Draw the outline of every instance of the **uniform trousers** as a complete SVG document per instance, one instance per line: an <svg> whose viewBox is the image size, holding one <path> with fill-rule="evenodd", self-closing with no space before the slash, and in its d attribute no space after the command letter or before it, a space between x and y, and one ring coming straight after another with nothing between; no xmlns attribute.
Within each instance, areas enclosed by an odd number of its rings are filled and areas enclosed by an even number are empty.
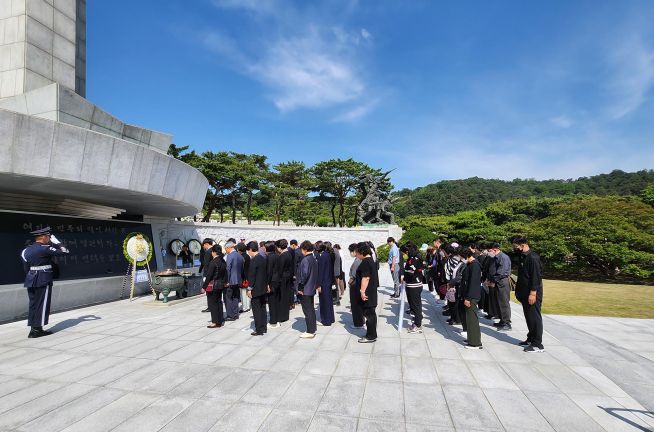
<svg viewBox="0 0 654 432"><path fill-rule="evenodd" d="M422 322L423 318L422 307L422 299L421 295L423 290L423 286L417 287L411 287L407 286L405 291L411 312L413 316L413 322L416 327L421 327Z"/></svg>
<svg viewBox="0 0 654 432"><path fill-rule="evenodd" d="M27 288L29 301L28 318L28 326L33 327L41 327L48 324L49 320L52 290L52 283L44 286Z"/></svg>
<svg viewBox="0 0 654 432"><path fill-rule="evenodd" d="M260 296L254 297L251 300L251 306L254 320L255 328L255 332L262 334L267 332L267 327L266 320L267 322L266 301L267 296L265 294Z"/></svg>
<svg viewBox="0 0 654 432"><path fill-rule="evenodd" d="M528 329L527 339L533 346L542 346L543 325L541 312L542 298L537 298L537 301L533 305L529 305L528 300L521 301Z"/></svg>
<svg viewBox="0 0 654 432"><path fill-rule="evenodd" d="M364 324L363 307L362 307L360 294L356 286L350 286L350 305L353 323L354 327L362 327Z"/></svg>
<svg viewBox="0 0 654 432"><path fill-rule="evenodd" d="M239 312L239 307L238 305L239 301L240 287L237 285L231 285L224 289L224 295L223 295L225 306L226 314L228 318L238 318Z"/></svg>
<svg viewBox="0 0 654 432"><path fill-rule="evenodd" d="M465 307L465 318L467 326L467 336L468 344L475 346L481 346L481 335L478 316L477 313L477 300L470 300L471 307Z"/></svg>
<svg viewBox="0 0 654 432"><path fill-rule="evenodd" d="M510 291L509 277L499 280L496 284L496 289L497 293L499 314L501 322L509 324L511 323Z"/></svg>
<svg viewBox="0 0 654 432"><path fill-rule="evenodd" d="M212 323L222 325L224 322L223 311L222 290L217 289L215 288L210 292L206 293L207 297L207 302L211 315L211 319Z"/></svg>
<svg viewBox="0 0 654 432"><path fill-rule="evenodd" d="M363 314L365 318L366 322L366 333L365 337L369 340L377 340L377 333L376 328L377 324L376 307L367 307L363 306Z"/></svg>
<svg viewBox="0 0 654 432"><path fill-rule="evenodd" d="M274 286L271 286L272 290L271 292L267 294L268 299L269 317L269 324L275 324L281 321L279 318L279 314L281 305L281 288L279 283L274 283Z"/></svg>
<svg viewBox="0 0 654 432"><path fill-rule="evenodd" d="M316 314L315 310L314 301L314 295L309 296L305 294L301 296L301 304L306 323L306 332L308 333L315 334L317 330Z"/></svg>
<svg viewBox="0 0 654 432"><path fill-rule="evenodd" d="M489 287L489 307L487 311L486 311L488 315L495 318L499 318L500 316L498 290L497 286L493 287Z"/></svg>
<svg viewBox="0 0 654 432"><path fill-rule="evenodd" d="M399 265L396 265L394 271L391 272L393 278L394 286L394 295L397 296L400 294L400 278Z"/></svg>

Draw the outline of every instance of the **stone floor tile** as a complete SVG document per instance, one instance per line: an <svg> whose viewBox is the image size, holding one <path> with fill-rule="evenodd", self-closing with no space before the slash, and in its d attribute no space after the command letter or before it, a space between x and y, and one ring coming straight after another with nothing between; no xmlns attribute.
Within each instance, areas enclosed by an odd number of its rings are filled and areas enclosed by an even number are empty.
<svg viewBox="0 0 654 432"><path fill-rule="evenodd" d="M231 432L235 431L242 432L254 432L258 431L261 425L272 410L272 408L265 406L240 403L236 403L230 407L227 411L210 430L210 432Z"/></svg>
<svg viewBox="0 0 654 432"><path fill-rule="evenodd" d="M498 418L481 389L477 387L458 385L445 385L443 390L454 425L457 430L467 430L482 429L488 431L502 431L504 430Z"/></svg>
<svg viewBox="0 0 654 432"><path fill-rule="evenodd" d="M218 403L214 400L194 400L188 408L183 411L167 424L164 428L160 429L161 432L205 432L212 428L229 409L232 405L229 403Z"/></svg>
<svg viewBox="0 0 654 432"><path fill-rule="evenodd" d="M481 388L497 388L511 390L518 390L517 385L501 367L498 363L470 361L471 362L467 362L469 368Z"/></svg>
<svg viewBox="0 0 654 432"><path fill-rule="evenodd" d="M368 377L374 379L396 381L402 381L403 372L402 365L402 360L400 356L392 355L372 355Z"/></svg>
<svg viewBox="0 0 654 432"><path fill-rule="evenodd" d="M335 376L346 376L364 378L367 376L370 363L371 355L366 353L342 353L337 367L333 374Z"/></svg>
<svg viewBox="0 0 654 432"><path fill-rule="evenodd" d="M425 339L421 338L419 339L401 339L401 355L405 357L430 357L430 352Z"/></svg>
<svg viewBox="0 0 654 432"><path fill-rule="evenodd" d="M403 381L407 382L428 383L434 384L439 382L431 357L425 357L420 358L410 357L402 357L402 367Z"/></svg>
<svg viewBox="0 0 654 432"><path fill-rule="evenodd" d="M174 398L166 397L158 400L148 406L122 423L111 431L120 432L147 431L157 431L163 427L193 403L192 399L173 397Z"/></svg>
<svg viewBox="0 0 654 432"><path fill-rule="evenodd" d="M284 394L295 378L295 374L287 372L267 371L261 377L244 395L241 399L242 402L263 405L274 405Z"/></svg>
<svg viewBox="0 0 654 432"><path fill-rule="evenodd" d="M496 388L488 388L483 390L495 413L504 427L508 431L535 431L552 432L554 431L547 421L530 401L526 397L523 392Z"/></svg>
<svg viewBox="0 0 654 432"><path fill-rule="evenodd" d="M537 369L533 365L516 363L502 363L501 366L522 391L531 391L551 393L557 393L561 391Z"/></svg>
<svg viewBox="0 0 654 432"><path fill-rule="evenodd" d="M306 363L306 365L303 370L304 373L319 375L332 375L337 367L341 354L341 353L330 351L315 351Z"/></svg>
<svg viewBox="0 0 654 432"><path fill-rule="evenodd" d="M12 429L17 427L72 401L92 391L96 387L78 384L72 384L46 394L27 403L23 404L3 413L0 417L0 428Z"/></svg>
<svg viewBox="0 0 654 432"><path fill-rule="evenodd" d="M410 383L404 382L404 391L405 415L407 423L416 423L427 424L434 428L453 429L454 427L451 419L446 401L440 386L431 384L417 383Z"/></svg>
<svg viewBox="0 0 654 432"><path fill-rule="evenodd" d="M26 432L36 431L43 432L54 432L59 431L79 421L124 396L126 392L120 390L103 388L98 388L86 394L82 398L78 398L67 404L62 404L57 408L19 427L18 430Z"/></svg>
<svg viewBox="0 0 654 432"><path fill-rule="evenodd" d="M333 415L329 415L321 413L316 413L311 422L308 432L356 432L358 419L351 417L342 417Z"/></svg>
<svg viewBox="0 0 654 432"><path fill-rule="evenodd" d="M113 429L161 397L158 395L143 393L129 393L124 396L95 411L86 417L64 429L65 432L87 432L91 431L98 432L105 432Z"/></svg>
<svg viewBox="0 0 654 432"><path fill-rule="evenodd" d="M370 419L363 418L359 420L358 425L357 432L402 432L406 431L404 422L388 422Z"/></svg>
<svg viewBox="0 0 654 432"><path fill-rule="evenodd" d="M49 393L60 390L65 385L62 383L58 383L42 381L27 386L6 395L0 398L0 416L9 411L24 404L35 400Z"/></svg>
<svg viewBox="0 0 654 432"><path fill-rule="evenodd" d="M237 401L264 375L263 371L241 369L237 368L232 368L229 374L223 379L205 395L207 397L230 401Z"/></svg>
<svg viewBox="0 0 654 432"><path fill-rule="evenodd" d="M525 394L534 405L556 431L561 432L571 431L580 432L599 432L605 430L566 395L559 393L527 392Z"/></svg>
<svg viewBox="0 0 654 432"><path fill-rule="evenodd" d="M303 411L292 411L288 410L274 409L267 417L259 429L259 432L277 432L281 431L294 432L302 432L307 431L311 422L314 413Z"/></svg>
<svg viewBox="0 0 654 432"><path fill-rule="evenodd" d="M404 399L403 384L399 382L368 380L366 384L360 415L360 417L370 419L390 421L404 421Z"/></svg>
<svg viewBox="0 0 654 432"><path fill-rule="evenodd" d="M358 417L365 386L365 380L342 377L333 377L328 386L318 407L318 412L323 413L353 417Z"/></svg>
<svg viewBox="0 0 654 432"><path fill-rule="evenodd" d="M595 421L608 431L615 432L642 430L647 430L651 427L644 421L629 410L621 405L613 399L607 396L603 396L584 394L572 394L568 396L589 415Z"/></svg>
<svg viewBox="0 0 654 432"><path fill-rule="evenodd" d="M439 382L444 385L448 384L457 385L477 385L477 384L466 363L461 360L439 359L432 359L439 378Z"/></svg>
<svg viewBox="0 0 654 432"><path fill-rule="evenodd" d="M299 374L277 404L277 409L292 410L297 411L299 410L315 412L316 411L330 382L331 377L322 375Z"/></svg>

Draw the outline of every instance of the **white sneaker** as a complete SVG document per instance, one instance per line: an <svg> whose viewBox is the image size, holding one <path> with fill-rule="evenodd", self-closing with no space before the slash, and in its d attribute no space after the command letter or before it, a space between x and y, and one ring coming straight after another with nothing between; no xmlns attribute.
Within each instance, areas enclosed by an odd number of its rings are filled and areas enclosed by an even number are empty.
<svg viewBox="0 0 654 432"><path fill-rule="evenodd" d="M413 325L408 329L408 333L422 333L422 328L414 325Z"/></svg>
<svg viewBox="0 0 654 432"><path fill-rule="evenodd" d="M463 338L464 336L464 339L467 339L467 332L463 331L460 333Z"/></svg>
<svg viewBox="0 0 654 432"><path fill-rule="evenodd" d="M275 324L271 324L270 323L269 328L273 328L274 329L279 328L281 327L281 323L277 323Z"/></svg>
<svg viewBox="0 0 654 432"><path fill-rule="evenodd" d="M305 332L300 335L300 338L307 339L311 339L315 337L315 334L313 333L309 333Z"/></svg>

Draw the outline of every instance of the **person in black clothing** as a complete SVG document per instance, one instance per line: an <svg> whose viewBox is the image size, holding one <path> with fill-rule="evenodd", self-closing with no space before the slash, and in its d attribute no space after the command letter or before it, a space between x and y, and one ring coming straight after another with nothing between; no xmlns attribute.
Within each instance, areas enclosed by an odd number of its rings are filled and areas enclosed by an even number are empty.
<svg viewBox="0 0 654 432"><path fill-rule="evenodd" d="M435 251L433 247L428 247L426 251L424 265L426 269L425 272L426 281L430 292L433 292L435 288L436 282L434 279L433 263Z"/></svg>
<svg viewBox="0 0 654 432"><path fill-rule="evenodd" d="M522 305L528 329L527 339L519 344L525 347L524 351L529 353L544 352L544 347L542 341L543 325L541 311L543 297L542 266L540 258L530 247L527 240L524 236L517 236L512 239L513 250L520 255L518 275L515 291L516 298Z"/></svg>
<svg viewBox="0 0 654 432"><path fill-rule="evenodd" d="M179 255L182 261L182 264L184 268L191 267L192 263L192 258L188 245L184 244L186 245L183 245Z"/></svg>
<svg viewBox="0 0 654 432"><path fill-rule="evenodd" d="M377 304L377 290L379 283L377 265L372 256L372 251L367 242L361 242L357 244L356 251L357 257L362 260L356 272L356 286L358 286L360 291L360 297L363 308L363 312L366 322L366 335L358 340L359 343L368 343L375 342L377 338L376 326L377 322L376 310Z"/></svg>
<svg viewBox="0 0 654 432"><path fill-rule="evenodd" d="M197 272L203 275L202 276L206 278L206 273L207 267L209 263L212 259L210 248L214 245L214 241L209 238L205 238L202 243L202 247L200 255L200 266ZM211 311L208 307L200 312L207 313Z"/></svg>
<svg viewBox="0 0 654 432"><path fill-rule="evenodd" d="M207 266L202 289L206 292L208 307L211 314L211 325L207 326L209 328L219 328L224 324L222 295L222 291L226 282L226 264L223 258L222 250L221 246L216 244L211 247L210 252L212 259ZM208 286L213 282L211 287Z"/></svg>
<svg viewBox="0 0 654 432"><path fill-rule="evenodd" d="M242 281L240 291L241 297L241 307L239 313L249 312L250 308L250 301L247 295L248 277L250 258L246 251L247 247L245 243L238 243L236 246L236 250L244 259L242 275Z"/></svg>
<svg viewBox="0 0 654 432"><path fill-rule="evenodd" d="M465 310L465 321L467 329L467 343L466 348L471 349L482 349L481 335L477 313L477 305L481 295L481 267L477 260L473 257L473 252L467 248L462 251L462 257L466 260L466 265L462 275L460 286L461 296Z"/></svg>
<svg viewBox="0 0 654 432"><path fill-rule="evenodd" d="M415 244L409 242L400 248L400 253L408 255L403 267L402 278L406 286L406 295L413 321L412 325L408 330L409 333L422 333L422 328L421 326L423 317L422 310L423 274L423 263Z"/></svg>
<svg viewBox="0 0 654 432"><path fill-rule="evenodd" d="M247 244L247 252L251 259L248 276L249 285L247 295L251 300L251 306L253 314L255 329L251 334L253 336L260 336L267 332L266 317L266 297L269 291L268 284L268 276L266 258L259 253L259 245L253 241Z"/></svg>
<svg viewBox="0 0 654 432"><path fill-rule="evenodd" d="M280 303L278 313L278 322L286 322L289 318L289 312L294 302L293 299L293 292L292 288L294 271L292 251L288 249L288 243L284 238L276 242L277 250L279 254L280 264Z"/></svg>
<svg viewBox="0 0 654 432"><path fill-rule="evenodd" d="M271 328L276 328L281 327L279 316L279 313L282 306L281 285L281 273L280 260L275 243L273 242L267 242L266 245L268 286L269 288L268 300L269 310L269 323Z"/></svg>

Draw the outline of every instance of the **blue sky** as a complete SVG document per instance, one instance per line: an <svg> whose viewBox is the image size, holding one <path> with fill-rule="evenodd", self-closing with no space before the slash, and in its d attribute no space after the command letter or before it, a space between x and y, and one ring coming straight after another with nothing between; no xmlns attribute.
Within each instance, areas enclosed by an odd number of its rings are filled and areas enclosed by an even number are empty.
<svg viewBox="0 0 654 432"><path fill-rule="evenodd" d="M354 158L383 169L395 169L391 178L397 188L419 186L441 180L478 176L488 178L573 178L620 170L654 169L654 1L649 1L448 1L339 0L319 2L276 0L95 0L87 2L87 98L125 121L174 134L174 142L201 151L230 150L267 155L272 163L294 159L310 164L331 158Z"/></svg>

